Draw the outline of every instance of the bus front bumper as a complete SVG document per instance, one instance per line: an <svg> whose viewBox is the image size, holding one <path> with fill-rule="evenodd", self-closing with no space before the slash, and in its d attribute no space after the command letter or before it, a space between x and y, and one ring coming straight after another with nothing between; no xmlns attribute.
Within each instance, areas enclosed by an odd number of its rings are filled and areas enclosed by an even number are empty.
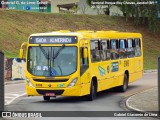
<svg viewBox="0 0 160 120"><path fill-rule="evenodd" d="M47 94L54 94L56 96L60 95L61 96L81 96L81 87L80 85L74 86L70 88L37 88L26 85L26 89L28 97L29 96L45 96Z"/></svg>

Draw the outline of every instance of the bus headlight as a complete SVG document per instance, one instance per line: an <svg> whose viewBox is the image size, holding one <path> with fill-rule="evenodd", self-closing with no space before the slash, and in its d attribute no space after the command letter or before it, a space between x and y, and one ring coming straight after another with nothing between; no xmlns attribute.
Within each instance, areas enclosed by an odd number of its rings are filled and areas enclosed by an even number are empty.
<svg viewBox="0 0 160 120"><path fill-rule="evenodd" d="M34 87L34 86L26 76L26 81L30 87Z"/></svg>
<svg viewBox="0 0 160 120"><path fill-rule="evenodd" d="M78 79L79 78L74 78L76 79L73 79L69 85L66 87L70 88L73 87L76 83Z"/></svg>

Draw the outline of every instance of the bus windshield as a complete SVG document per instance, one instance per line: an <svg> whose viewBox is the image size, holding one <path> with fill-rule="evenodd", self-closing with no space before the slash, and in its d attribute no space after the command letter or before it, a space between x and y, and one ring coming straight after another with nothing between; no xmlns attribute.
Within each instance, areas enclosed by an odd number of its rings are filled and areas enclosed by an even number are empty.
<svg viewBox="0 0 160 120"><path fill-rule="evenodd" d="M52 77L59 76L67 76L73 73L77 70L77 47L71 46L59 46L51 47L37 46L39 47L33 46L35 47L29 47L28 55L27 68L29 72L33 75L38 76Z"/></svg>

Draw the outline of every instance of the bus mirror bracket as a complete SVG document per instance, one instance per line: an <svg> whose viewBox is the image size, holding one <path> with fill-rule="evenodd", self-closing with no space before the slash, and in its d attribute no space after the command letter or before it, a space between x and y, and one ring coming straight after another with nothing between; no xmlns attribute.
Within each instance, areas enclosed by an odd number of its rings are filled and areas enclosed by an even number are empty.
<svg viewBox="0 0 160 120"><path fill-rule="evenodd" d="M23 59L24 52L23 47L23 46L27 45L27 42L23 42L25 43L22 43L20 50L19 57L19 59Z"/></svg>
<svg viewBox="0 0 160 120"><path fill-rule="evenodd" d="M20 59L24 58L23 57L24 50L22 49L20 49L19 58Z"/></svg>
<svg viewBox="0 0 160 120"><path fill-rule="evenodd" d="M88 57L87 48L84 48L83 53L83 58L87 58Z"/></svg>

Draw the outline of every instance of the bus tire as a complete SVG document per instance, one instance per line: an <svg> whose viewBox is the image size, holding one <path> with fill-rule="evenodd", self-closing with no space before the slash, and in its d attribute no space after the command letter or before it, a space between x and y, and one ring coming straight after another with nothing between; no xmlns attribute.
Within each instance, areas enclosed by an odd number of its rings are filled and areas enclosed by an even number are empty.
<svg viewBox="0 0 160 120"><path fill-rule="evenodd" d="M128 78L127 74L124 74L124 78L123 85L118 87L120 92L125 92L127 90L128 86Z"/></svg>
<svg viewBox="0 0 160 120"><path fill-rule="evenodd" d="M93 101L96 97L97 91L97 89L95 84L92 80L90 88L90 93L87 97L88 102L89 101Z"/></svg>
<svg viewBox="0 0 160 120"><path fill-rule="evenodd" d="M50 96L43 96L43 98L45 101L49 101L50 100Z"/></svg>

